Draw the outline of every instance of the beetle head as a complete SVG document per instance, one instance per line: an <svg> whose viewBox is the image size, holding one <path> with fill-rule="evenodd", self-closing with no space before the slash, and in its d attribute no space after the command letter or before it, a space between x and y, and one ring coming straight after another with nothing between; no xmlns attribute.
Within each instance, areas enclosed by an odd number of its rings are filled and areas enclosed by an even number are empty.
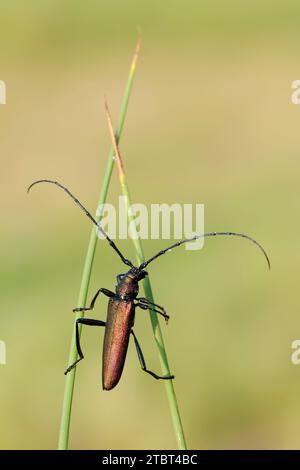
<svg viewBox="0 0 300 470"><path fill-rule="evenodd" d="M117 285L121 284L125 279L127 277L133 279L134 279L138 282L143 279L148 275L148 272L145 270L139 270L138 268L134 267L133 267L126 273L122 274L118 274L116 277L117 281Z"/></svg>
<svg viewBox="0 0 300 470"><path fill-rule="evenodd" d="M148 273L147 271L136 267L132 267L126 274L133 278L135 278L138 282L143 279L148 275Z"/></svg>
<svg viewBox="0 0 300 470"><path fill-rule="evenodd" d="M145 278L148 273L144 270L140 270L136 267L132 267L127 273L117 275L117 281L116 292L118 296L123 299L135 299L138 294L139 290L139 286L138 284L140 280Z"/></svg>

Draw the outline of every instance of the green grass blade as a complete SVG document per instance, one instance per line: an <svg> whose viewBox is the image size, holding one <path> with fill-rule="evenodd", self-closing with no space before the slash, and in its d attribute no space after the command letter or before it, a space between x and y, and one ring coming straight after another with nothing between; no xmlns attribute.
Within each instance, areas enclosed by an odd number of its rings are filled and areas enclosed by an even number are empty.
<svg viewBox="0 0 300 470"><path fill-rule="evenodd" d="M71 414L76 372L75 367L66 377L64 396L59 434L58 450L68 450L69 438ZM83 307L86 305L88 291L97 241L98 239L96 229L92 228L86 256L82 276L78 300L76 306ZM138 40L134 56L131 65L123 97L118 122L115 133L117 141L120 139L129 101L135 75L140 46L140 41ZM111 147L105 172L102 187L100 194L98 206L105 203L114 165L114 149ZM75 330L72 336L68 364L72 364L77 358L77 353L75 339ZM82 312L77 314L76 318L83 317ZM101 218L101 213L96 218L98 222Z"/></svg>
<svg viewBox="0 0 300 470"><path fill-rule="evenodd" d="M164 380L173 424L179 449L183 450L187 449L184 433L174 386L173 380ZM133 218L128 210L131 205L131 200L125 172L118 145L117 135L115 136L109 110L106 104L107 117L110 133L114 148L122 193L125 198L128 217L129 221L133 221ZM149 311L150 315L151 323L156 344L158 349L160 362L163 374L164 375L171 375L171 373L162 333L156 312ZM135 223L131 223L131 227L133 228L134 235L133 240L135 248L138 265L145 261L143 249L140 237L137 234ZM143 285L146 298L151 302L155 302L154 301L149 275L143 280Z"/></svg>

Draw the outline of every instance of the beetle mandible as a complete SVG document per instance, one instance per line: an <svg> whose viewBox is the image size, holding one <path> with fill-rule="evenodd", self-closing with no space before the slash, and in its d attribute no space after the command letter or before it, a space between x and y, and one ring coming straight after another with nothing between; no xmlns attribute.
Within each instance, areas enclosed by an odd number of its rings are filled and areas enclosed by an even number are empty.
<svg viewBox="0 0 300 470"><path fill-rule="evenodd" d="M57 181L45 179L35 181L29 186L28 191L35 185L41 183L50 183L56 185L66 192L96 226L123 262L129 269L126 273L117 275L117 283L115 293L102 287L97 291L91 302L89 307L75 308L73 312L89 311L94 310L95 303L100 293L109 297L106 322L99 320L87 318L78 318L75 325L76 331L76 345L79 358L66 369L65 374L71 371L84 357L80 344L79 325L100 326L105 327L102 363L102 385L104 390L111 390L116 386L121 377L126 357L130 335L133 336L137 353L142 370L157 379L171 380L175 376L160 376L148 369L139 343L133 330L136 306L146 310L151 310L164 317L168 322L169 316L163 307L142 297L138 297L139 287L139 282L146 277L148 273L145 269L154 260L182 244L204 237L225 236L233 236L245 238L258 246L264 255L270 269L270 262L267 254L263 247L254 239L246 234L228 231L224 232L212 232L196 235L190 238L184 239L160 251L137 267L121 253L117 246L91 214L73 194L67 188Z"/></svg>

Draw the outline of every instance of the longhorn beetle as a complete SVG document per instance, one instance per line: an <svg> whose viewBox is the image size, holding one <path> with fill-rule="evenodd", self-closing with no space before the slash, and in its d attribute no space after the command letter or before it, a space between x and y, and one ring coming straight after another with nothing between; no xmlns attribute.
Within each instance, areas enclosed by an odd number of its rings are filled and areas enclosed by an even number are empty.
<svg viewBox="0 0 300 470"><path fill-rule="evenodd" d="M139 361L142 369L156 379L170 380L175 376L160 376L148 369L139 343L133 329L135 314L135 308L139 307L144 310L151 310L164 317L168 322L169 316L163 307L153 303L142 297L138 297L139 287L139 282L146 277L148 273L145 269L154 260L182 244L204 237L225 236L233 236L245 238L258 246L264 255L270 269L270 263L267 253L259 243L251 237L242 233L230 232L210 232L194 236L180 241L160 251L137 267L128 259L124 257L113 241L91 214L71 192L59 182L47 179L35 181L29 186L28 191L35 185L39 183L50 183L56 185L66 192L96 226L122 261L129 269L126 273L117 275L117 283L115 293L102 287L97 291L91 302L89 307L81 308L74 308L73 312L89 311L93 310L100 292L109 298L106 322L88 318L78 318L75 325L76 331L76 345L79 358L66 369L65 374L71 371L84 357L80 344L79 329L79 324L93 326L101 326L105 327L102 364L102 384L104 390L111 390L116 386L121 377L126 357L130 335L133 337Z"/></svg>

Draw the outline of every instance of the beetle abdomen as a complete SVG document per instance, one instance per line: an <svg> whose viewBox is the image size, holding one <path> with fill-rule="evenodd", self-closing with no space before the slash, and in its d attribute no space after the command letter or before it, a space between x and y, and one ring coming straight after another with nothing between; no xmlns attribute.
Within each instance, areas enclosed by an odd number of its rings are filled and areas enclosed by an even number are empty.
<svg viewBox="0 0 300 470"><path fill-rule="evenodd" d="M131 329L133 325L135 308L133 301L127 301L111 298L108 304L108 308L105 332L103 348L102 382L103 390L110 390L116 386L120 379L123 369L127 352Z"/></svg>

